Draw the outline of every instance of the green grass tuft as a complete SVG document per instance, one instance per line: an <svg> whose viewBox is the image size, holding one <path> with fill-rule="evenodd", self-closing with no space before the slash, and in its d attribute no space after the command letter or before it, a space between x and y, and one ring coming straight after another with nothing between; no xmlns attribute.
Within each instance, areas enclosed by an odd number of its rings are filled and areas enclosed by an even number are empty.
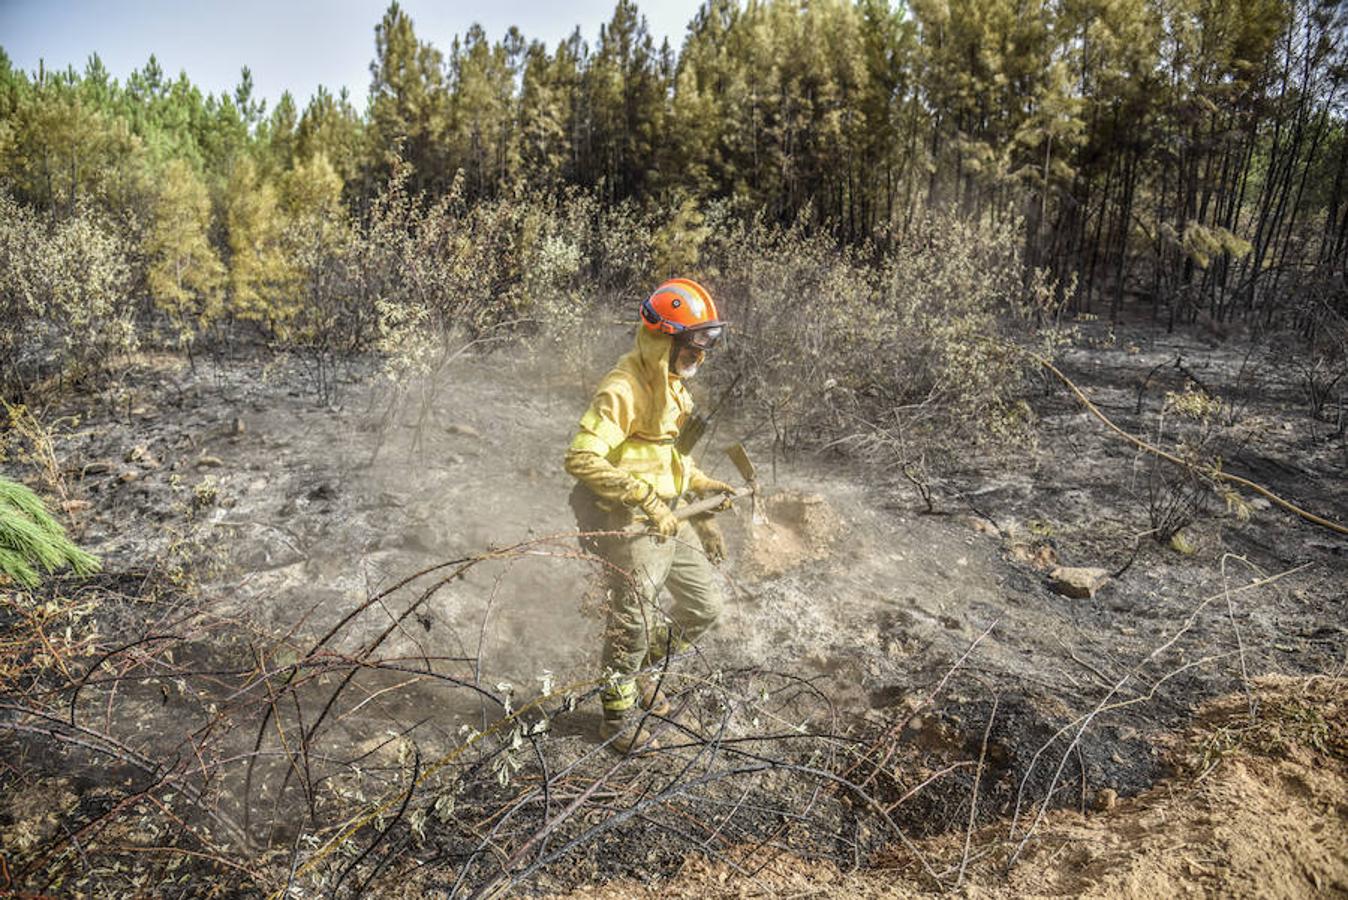
<svg viewBox="0 0 1348 900"><path fill-rule="evenodd" d="M50 574L68 565L77 575L86 575L99 570L100 564L97 558L79 549L68 538L63 527L52 517L36 494L23 485L0 478L0 574L30 589L41 584L40 569Z"/></svg>

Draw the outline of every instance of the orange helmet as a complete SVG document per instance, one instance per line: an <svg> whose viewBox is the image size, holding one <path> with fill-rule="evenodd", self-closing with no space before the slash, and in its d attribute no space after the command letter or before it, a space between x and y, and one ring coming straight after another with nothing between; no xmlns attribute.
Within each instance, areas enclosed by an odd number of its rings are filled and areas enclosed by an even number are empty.
<svg viewBox="0 0 1348 900"><path fill-rule="evenodd" d="M699 284L689 279L673 278L662 283L641 305L640 312L644 324L647 329L673 335L700 350L710 350L721 338L726 324L719 319L716 306L709 292Z"/></svg>

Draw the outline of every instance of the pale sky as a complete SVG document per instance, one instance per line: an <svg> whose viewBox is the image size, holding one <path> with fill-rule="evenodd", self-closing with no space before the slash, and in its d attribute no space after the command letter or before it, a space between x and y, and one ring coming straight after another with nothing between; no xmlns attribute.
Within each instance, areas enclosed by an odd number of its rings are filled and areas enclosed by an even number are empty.
<svg viewBox="0 0 1348 900"><path fill-rule="evenodd" d="M212 94L234 89L243 65L251 67L257 95L273 103L288 88L301 106L321 83L334 92L346 85L359 109L363 109L374 50L374 28L389 5L387 0L238 0L188 3L181 0L0 0L0 45L16 67L32 72L42 58L48 68L83 67L91 53L97 52L113 76L122 80L154 54L169 77L184 69L195 84ZM567 3L514 0L479 2L404 0L401 5L412 17L418 37L447 52L453 37L479 22L492 40L499 40L513 23L529 39L540 39L553 48L579 24L583 38L593 46L601 24L610 20L616 0L573 0ZM657 47L666 35L677 51L687 26L700 4L699 0L637 0Z"/></svg>

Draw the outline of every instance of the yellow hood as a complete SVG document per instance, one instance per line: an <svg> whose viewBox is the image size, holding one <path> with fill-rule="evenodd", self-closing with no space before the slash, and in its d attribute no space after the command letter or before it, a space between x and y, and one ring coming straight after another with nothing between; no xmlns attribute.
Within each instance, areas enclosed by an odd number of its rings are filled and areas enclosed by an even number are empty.
<svg viewBox="0 0 1348 900"><path fill-rule="evenodd" d="M622 359L634 358L643 378L653 387L657 385L664 386L670 374L669 360L673 343L673 336L649 329L639 323L637 330L634 349Z"/></svg>
<svg viewBox="0 0 1348 900"><path fill-rule="evenodd" d="M618 360L616 369L627 374L640 388L636 408L638 432L649 438L659 438L669 430L669 404L671 400L680 405L679 398L687 394L680 378L671 378L669 359L674 337L638 324L634 348Z"/></svg>

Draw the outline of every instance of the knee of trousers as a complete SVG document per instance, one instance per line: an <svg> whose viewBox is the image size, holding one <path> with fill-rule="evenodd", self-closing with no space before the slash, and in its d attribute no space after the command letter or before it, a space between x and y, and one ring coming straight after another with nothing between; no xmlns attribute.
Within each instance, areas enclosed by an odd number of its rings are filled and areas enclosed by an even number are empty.
<svg viewBox="0 0 1348 900"><path fill-rule="evenodd" d="M692 640L711 627L719 618L723 609L723 595L719 586L712 582L707 588L688 598L679 607L677 618L687 640Z"/></svg>
<svg viewBox="0 0 1348 900"><path fill-rule="evenodd" d="M632 652L645 648L649 638L649 632L656 627L654 623L649 623L639 616L623 615L609 615L603 635L606 642L621 652Z"/></svg>

